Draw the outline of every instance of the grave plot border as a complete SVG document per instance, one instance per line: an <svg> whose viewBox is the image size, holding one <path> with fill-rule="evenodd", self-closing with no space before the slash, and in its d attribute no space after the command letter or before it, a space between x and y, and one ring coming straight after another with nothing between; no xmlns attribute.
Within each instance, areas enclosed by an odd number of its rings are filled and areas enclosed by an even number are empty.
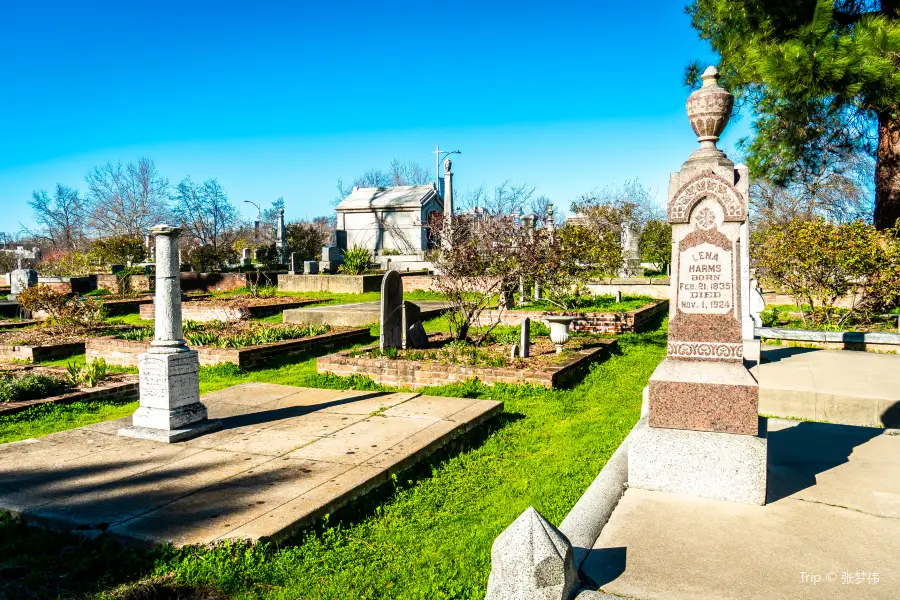
<svg viewBox="0 0 900 600"><path fill-rule="evenodd" d="M377 383L393 386L409 387L413 389L459 383L475 378L488 385L496 383L537 385L550 389L566 387L574 383L592 363L608 355L618 347L616 339L603 339L600 346L578 351L572 356L551 367L541 367L526 369L448 364L426 361L379 358L352 357L349 350L317 358L317 372L321 374L329 373L340 376L365 375ZM371 351L378 346L366 348Z"/></svg>
<svg viewBox="0 0 900 600"><path fill-rule="evenodd" d="M203 322L214 320L233 321L265 317L291 309L300 308L328 301L331 298L299 298L290 302L284 302L277 304L247 306L240 308L234 306L222 305L215 306L211 305L201 306L204 300L197 300L189 299L182 302L182 319ZM139 309L139 315L141 319L149 321L155 319L155 306L152 302L141 305Z"/></svg>
<svg viewBox="0 0 900 600"><path fill-rule="evenodd" d="M58 395L40 399L18 401L0 404L0 415L6 416L18 413L40 404L67 404L78 402L101 400L137 400L139 396L139 384L137 375L128 375L125 381L104 383L92 388L85 388ZM43 369L47 371L52 371L58 374L65 374L63 369Z"/></svg>
<svg viewBox="0 0 900 600"><path fill-rule="evenodd" d="M241 368L249 368L261 365L270 358L308 353L315 350L338 348L347 345L367 342L371 340L370 330L366 328L355 328L347 331L330 332L316 336L239 348L195 347L201 366L213 366L225 363L235 364ZM138 366L138 355L146 351L150 342L129 341L109 336L88 339L85 345L86 360L102 358L112 365L131 366Z"/></svg>

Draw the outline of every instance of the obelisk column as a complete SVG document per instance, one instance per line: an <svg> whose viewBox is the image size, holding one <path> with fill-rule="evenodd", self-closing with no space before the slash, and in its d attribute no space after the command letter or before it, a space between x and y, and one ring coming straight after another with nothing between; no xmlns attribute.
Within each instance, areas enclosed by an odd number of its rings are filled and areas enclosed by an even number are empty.
<svg viewBox="0 0 900 600"><path fill-rule="evenodd" d="M121 429L119 435L170 443L186 440L220 428L221 422L207 420L207 408L199 401L199 364L197 352L188 348L183 337L181 311L181 297L178 252L180 228L162 224L151 228L150 233L156 236L155 315L154 339L147 352L139 355L140 406L134 414L132 427Z"/></svg>
<svg viewBox="0 0 900 600"><path fill-rule="evenodd" d="M279 209L277 227L277 245L279 260L279 264L286 264L288 259L286 248L286 232L284 220L284 208Z"/></svg>
<svg viewBox="0 0 900 600"><path fill-rule="evenodd" d="M749 185L746 168L737 168L715 144L730 118L734 97L718 85L718 72L711 66L703 75L703 87L692 94L687 103L689 118L701 145L677 173L670 176L668 220L672 227L671 298L667 356L650 378L648 426L639 427L629 450L629 486L760 505L765 502L767 449L764 423L758 416L758 383L743 363L743 264Z"/></svg>

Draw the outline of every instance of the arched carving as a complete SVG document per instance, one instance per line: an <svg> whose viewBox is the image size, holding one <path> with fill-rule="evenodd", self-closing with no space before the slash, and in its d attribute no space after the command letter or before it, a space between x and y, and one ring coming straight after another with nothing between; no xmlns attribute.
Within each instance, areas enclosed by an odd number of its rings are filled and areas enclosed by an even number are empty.
<svg viewBox="0 0 900 600"><path fill-rule="evenodd" d="M732 184L722 177L715 174L709 170L702 172L686 183L677 191L669 205L669 222L674 223L687 223L692 210L696 204L706 197L715 198L723 208L725 221L744 221L747 217L745 204L740 193Z"/></svg>

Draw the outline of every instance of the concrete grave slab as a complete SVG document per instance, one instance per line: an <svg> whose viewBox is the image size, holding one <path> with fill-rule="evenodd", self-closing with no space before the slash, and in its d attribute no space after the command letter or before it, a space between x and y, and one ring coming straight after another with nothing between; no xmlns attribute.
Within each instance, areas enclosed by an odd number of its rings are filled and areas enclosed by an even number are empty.
<svg viewBox="0 0 900 600"><path fill-rule="evenodd" d="M280 539L386 481L392 473L407 468L451 440L502 411L502 403L452 398L422 398L416 393L384 393L312 389L251 382L202 396L210 415L223 423L220 431L180 443L163 444L115 435L130 417L20 442L0 445L0 508L21 514L28 522L81 531L107 530L113 535L174 544L205 544L224 539Z"/></svg>

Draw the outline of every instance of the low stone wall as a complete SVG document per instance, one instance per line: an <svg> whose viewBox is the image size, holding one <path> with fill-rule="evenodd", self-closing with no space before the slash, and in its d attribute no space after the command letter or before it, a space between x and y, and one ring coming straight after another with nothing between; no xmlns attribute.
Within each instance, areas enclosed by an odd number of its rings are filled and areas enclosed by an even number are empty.
<svg viewBox="0 0 900 600"><path fill-rule="evenodd" d="M143 306L148 304L152 305L154 296L148 295L140 298L133 298L110 300L101 299L104 308L107 316L116 316L135 313Z"/></svg>
<svg viewBox="0 0 900 600"><path fill-rule="evenodd" d="M618 345L615 339L603 340L601 346L581 351L552 367L539 367L532 369L521 369L473 366L398 359L350 357L350 350L317 358L317 372L322 373L331 373L339 376L366 375L376 382L384 385L409 387L415 389L430 386L437 386L463 382L475 378L486 384L502 383L511 384L531 384L549 388L564 387L574 383L589 365L607 354Z"/></svg>
<svg viewBox="0 0 900 600"><path fill-rule="evenodd" d="M196 290L201 290L207 292L225 292L247 287L260 281L265 285L267 281L272 285L277 285L280 278L286 275L282 272L264 272L258 273L254 272L238 273L210 273L182 272L180 276L181 288L184 292Z"/></svg>
<svg viewBox="0 0 900 600"><path fill-rule="evenodd" d="M544 311L507 310L499 315L500 321L503 325L518 326L527 317L534 321L540 321L550 314L577 316L576 320L572 323L571 330L576 332L589 333L606 333L619 334L627 332L643 332L658 317L669 310L669 300L661 300L635 310L623 313L584 312L568 311L555 311L551 313ZM497 311L487 311L482 314L478 324L485 325L495 322L498 317Z"/></svg>
<svg viewBox="0 0 900 600"><path fill-rule="evenodd" d="M670 278L618 278L597 280L589 282L586 286L592 295L598 296L603 295L614 295L620 291L624 296L646 296L657 299L670 300Z"/></svg>
<svg viewBox="0 0 900 600"><path fill-rule="evenodd" d="M245 306L222 304L215 305L206 303L202 301L182 301L182 319L199 322L205 322L215 320L227 322L263 317L278 313L288 309L299 308L328 300L326 299L299 299L291 302L283 302L278 304ZM155 305L151 302L140 306L139 312L140 318L146 320L153 320L155 316Z"/></svg>
<svg viewBox="0 0 900 600"><path fill-rule="evenodd" d="M137 400L139 396L139 383L136 376L125 381L101 384L93 388L87 388L56 396L40 399L6 403L0 404L0 415L8 415L18 413L38 404L67 404L77 402L104 400ZM64 370L60 370L60 374L64 374Z"/></svg>
<svg viewBox="0 0 900 600"><path fill-rule="evenodd" d="M232 363L244 368L254 367L273 357L279 357L337 348L347 345L368 342L371 338L368 327L346 331L332 332L312 337L241 348L194 347L198 351L199 363L203 366L212 366L224 363ZM149 342L138 342L107 337L87 339L85 350L87 360L102 358L111 364L126 366L138 366L138 355L148 350Z"/></svg>
<svg viewBox="0 0 900 600"><path fill-rule="evenodd" d="M866 351L884 353L900 353L900 334L894 333L839 332L827 331L772 328L755 328L755 335L765 341L777 341L783 345L842 350Z"/></svg>
<svg viewBox="0 0 900 600"><path fill-rule="evenodd" d="M68 343L39 346L0 344L0 360L18 360L30 362L40 362L64 358L85 352L85 342L74 342Z"/></svg>
<svg viewBox="0 0 900 600"><path fill-rule="evenodd" d="M401 276L404 288L404 292L415 291L437 291L437 276L424 274L405 274L401 273Z"/></svg>
<svg viewBox="0 0 900 600"><path fill-rule="evenodd" d="M322 292L351 293L358 294L368 292L380 292L383 274L371 275L334 275L328 274L306 275L294 275L288 274L280 277L278 283L278 291L289 292Z"/></svg>
<svg viewBox="0 0 900 600"><path fill-rule="evenodd" d="M87 293L93 289L93 284L90 277L38 277L38 284L45 285L54 291L61 294L67 295Z"/></svg>
<svg viewBox="0 0 900 600"><path fill-rule="evenodd" d="M115 294L118 290L118 279L116 275L110 274L98 274L93 276L95 289L105 289ZM154 279L148 275L131 275L131 289L135 292L143 292L152 291Z"/></svg>

